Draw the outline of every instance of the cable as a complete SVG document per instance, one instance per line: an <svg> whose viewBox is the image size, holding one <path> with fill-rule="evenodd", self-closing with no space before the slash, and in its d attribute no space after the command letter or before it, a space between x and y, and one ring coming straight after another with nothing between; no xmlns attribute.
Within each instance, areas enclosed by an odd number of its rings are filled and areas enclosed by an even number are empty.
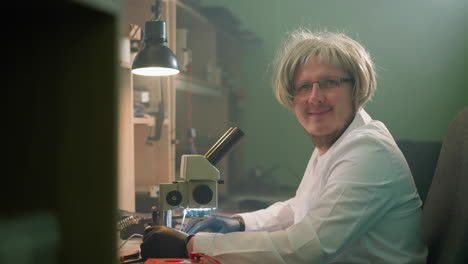
<svg viewBox="0 0 468 264"><path fill-rule="evenodd" d="M187 211L185 208L183 211L183 215L179 230L180 230L181 232L184 227L185 218L187 213Z"/></svg>
<svg viewBox="0 0 468 264"><path fill-rule="evenodd" d="M136 233L134 234L133 234L127 239L119 246L119 249L123 247L129 240L135 237L139 237L142 238L143 236L143 235Z"/></svg>
<svg viewBox="0 0 468 264"><path fill-rule="evenodd" d="M117 230L118 230L120 234L120 238L123 240L128 239L129 236L133 234L144 234L147 224L152 223L152 218L142 218L133 216L129 216L117 222Z"/></svg>
<svg viewBox="0 0 468 264"><path fill-rule="evenodd" d="M220 261L212 257L205 255L201 253L190 252L189 255L191 259L206 258L214 261L219 264L223 264Z"/></svg>
<svg viewBox="0 0 468 264"><path fill-rule="evenodd" d="M125 229L134 224L137 224L139 220L139 218L132 215L130 215L121 220L117 223L117 230L120 231Z"/></svg>

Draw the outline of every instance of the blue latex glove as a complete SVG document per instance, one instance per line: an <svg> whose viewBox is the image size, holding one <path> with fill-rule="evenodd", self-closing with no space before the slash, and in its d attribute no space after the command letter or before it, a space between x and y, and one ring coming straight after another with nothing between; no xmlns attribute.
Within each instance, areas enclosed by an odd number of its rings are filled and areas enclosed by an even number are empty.
<svg viewBox="0 0 468 264"><path fill-rule="evenodd" d="M201 231L205 232L226 233L244 231L245 229L244 223L240 217L231 217L217 216L213 216L206 219L197 219L191 222L184 230L187 234L195 234Z"/></svg>

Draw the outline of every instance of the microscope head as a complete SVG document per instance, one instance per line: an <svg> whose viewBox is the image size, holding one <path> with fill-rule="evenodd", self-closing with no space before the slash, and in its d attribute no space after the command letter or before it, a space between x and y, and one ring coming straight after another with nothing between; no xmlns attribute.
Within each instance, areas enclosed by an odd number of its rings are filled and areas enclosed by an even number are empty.
<svg viewBox="0 0 468 264"><path fill-rule="evenodd" d="M183 155L181 161L181 177L185 180L174 182L171 184L160 184L160 191L162 210L169 210L176 209L181 207L186 208L207 208L211 209L217 207L217 185L220 178L219 170L214 166L202 155Z"/></svg>
<svg viewBox="0 0 468 264"><path fill-rule="evenodd" d="M171 184L160 184L160 206L162 210L170 210L182 208L192 209L196 208L205 209L213 209L218 207L218 190L217 186L220 182L220 172L215 166L221 159L243 135L242 131L236 127L231 127L208 151L205 155L182 155L181 160L180 176L184 180L174 182Z"/></svg>

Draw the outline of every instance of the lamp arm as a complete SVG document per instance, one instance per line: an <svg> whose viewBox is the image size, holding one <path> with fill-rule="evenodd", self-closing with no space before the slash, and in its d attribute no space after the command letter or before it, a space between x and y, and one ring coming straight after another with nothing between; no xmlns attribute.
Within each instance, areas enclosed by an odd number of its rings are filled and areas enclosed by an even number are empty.
<svg viewBox="0 0 468 264"><path fill-rule="evenodd" d="M156 5L152 6L152 10L155 15L155 20L158 21L160 20L162 15L161 14L161 10L160 5L161 7L160 0L155 0L155 4Z"/></svg>

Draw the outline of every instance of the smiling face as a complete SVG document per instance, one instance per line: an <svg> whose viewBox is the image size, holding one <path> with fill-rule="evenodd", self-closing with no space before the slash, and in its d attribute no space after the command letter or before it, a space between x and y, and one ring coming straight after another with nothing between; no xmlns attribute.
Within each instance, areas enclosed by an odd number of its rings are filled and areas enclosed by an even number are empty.
<svg viewBox="0 0 468 264"><path fill-rule="evenodd" d="M296 92L293 99L293 110L299 122L309 135L321 154L324 154L341 135L354 118L356 111L352 99L352 92L353 86L350 75L341 69L329 64L323 63L316 57L312 57L309 61L299 67L295 73L294 78L294 89ZM327 79L340 81L338 86L332 85L330 89L323 85L320 89L318 81ZM325 85L325 82L320 83Z"/></svg>

